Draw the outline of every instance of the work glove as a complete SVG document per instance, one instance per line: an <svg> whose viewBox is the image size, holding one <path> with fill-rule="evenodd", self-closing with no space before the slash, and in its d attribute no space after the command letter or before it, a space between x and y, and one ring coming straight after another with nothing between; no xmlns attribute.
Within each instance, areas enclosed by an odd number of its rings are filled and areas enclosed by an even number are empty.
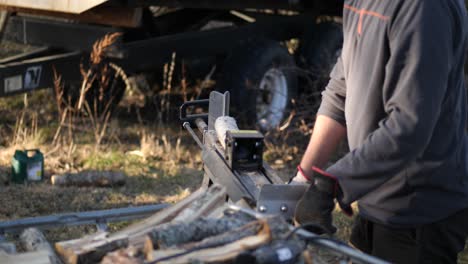
<svg viewBox="0 0 468 264"><path fill-rule="evenodd" d="M301 167L299 166L298 165L297 170L295 176L291 177L288 182L288 184L310 184L312 181L312 179L304 173Z"/></svg>
<svg viewBox="0 0 468 264"><path fill-rule="evenodd" d="M335 197L343 211L350 217L353 213L352 208L342 202L342 193L337 178L315 167L313 169L313 175L304 175L305 178L309 180L310 185L299 201L296 206L294 217L295 223L300 225L309 226L309 230L319 234L327 233L332 234L336 232L336 228L332 224L332 212L335 206L334 199ZM300 167L298 167L298 172L303 173Z"/></svg>

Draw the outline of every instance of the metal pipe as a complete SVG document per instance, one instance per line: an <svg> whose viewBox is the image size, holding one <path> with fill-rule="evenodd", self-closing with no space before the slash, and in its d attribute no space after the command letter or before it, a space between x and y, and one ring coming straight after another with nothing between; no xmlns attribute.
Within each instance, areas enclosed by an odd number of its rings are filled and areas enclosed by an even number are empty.
<svg viewBox="0 0 468 264"><path fill-rule="evenodd" d="M67 213L45 216L24 218L15 220L0 222L0 235L7 233L16 233L20 232L24 229L31 227L44 228L42 229L53 228L63 226L68 226L90 224L101 224L110 222L125 221L144 218L149 216L152 214L169 206L168 204L158 204L154 205L150 205L103 210Z"/></svg>
<svg viewBox="0 0 468 264"><path fill-rule="evenodd" d="M203 144L200 140L199 138L191 127L189 122L184 122L183 125L184 128L189 132L192 137L196 142L199 147L203 150L204 149L204 145Z"/></svg>

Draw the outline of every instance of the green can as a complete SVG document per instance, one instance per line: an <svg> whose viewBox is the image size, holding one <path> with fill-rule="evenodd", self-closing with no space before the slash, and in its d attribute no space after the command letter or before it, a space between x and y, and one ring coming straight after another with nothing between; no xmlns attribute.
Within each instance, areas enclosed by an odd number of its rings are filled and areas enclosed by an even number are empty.
<svg viewBox="0 0 468 264"><path fill-rule="evenodd" d="M29 150L16 150L12 160L12 173L11 178L12 182L17 183L23 183L26 181L40 181L43 179L44 171L44 158L42 153L37 149L31 149Z"/></svg>

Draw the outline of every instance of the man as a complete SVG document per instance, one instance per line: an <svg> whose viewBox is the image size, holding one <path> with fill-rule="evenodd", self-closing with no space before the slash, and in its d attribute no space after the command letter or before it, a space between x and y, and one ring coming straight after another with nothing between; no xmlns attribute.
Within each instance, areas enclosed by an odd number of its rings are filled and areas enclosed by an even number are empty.
<svg viewBox="0 0 468 264"><path fill-rule="evenodd" d="M344 39L342 54L331 74L331 79L324 93L312 137L293 181L311 183L310 187L297 205L294 219L301 224L319 224L328 232L336 231L331 223L331 212L334 207L333 198L336 198L346 212L351 213L350 204L358 200L359 213L352 231L350 242L363 251L395 263L456 263L457 253L463 250L468 231L468 141L465 133L466 117L466 97L463 76L463 70L467 40L467 17L463 0L345 0L343 17ZM325 171L313 167L323 168L328 162L331 154L346 135L351 151Z"/></svg>

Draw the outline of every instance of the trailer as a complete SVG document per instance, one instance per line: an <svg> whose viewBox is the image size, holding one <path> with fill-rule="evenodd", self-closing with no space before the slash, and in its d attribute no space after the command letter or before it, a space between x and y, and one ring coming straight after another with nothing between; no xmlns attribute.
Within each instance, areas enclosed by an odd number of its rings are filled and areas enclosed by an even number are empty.
<svg viewBox="0 0 468 264"><path fill-rule="evenodd" d="M106 63L117 65L128 75L161 71L162 65L176 58L183 61L191 70L192 77L214 70L212 75L216 82L215 90L231 92L233 110L239 119L248 123L254 121L260 129L267 130L278 126L286 116L292 100L311 88L307 85L301 85L301 77L306 71L313 80L330 71L340 52L343 38L339 20L342 10L343 0L325 1L285 0L235 0L227 1L205 0L200 1L190 0L73 0L67 1L1 0L0 9L4 10L0 21L2 40L34 46L33 50L0 59L0 97L29 92L54 86L54 71L67 81L67 94L76 94L83 79L79 65L86 65L94 43L105 35L118 32L122 35L112 48L106 51ZM295 54L290 53L283 42L298 38L300 45ZM116 102L122 97L126 82L116 79Z"/></svg>

